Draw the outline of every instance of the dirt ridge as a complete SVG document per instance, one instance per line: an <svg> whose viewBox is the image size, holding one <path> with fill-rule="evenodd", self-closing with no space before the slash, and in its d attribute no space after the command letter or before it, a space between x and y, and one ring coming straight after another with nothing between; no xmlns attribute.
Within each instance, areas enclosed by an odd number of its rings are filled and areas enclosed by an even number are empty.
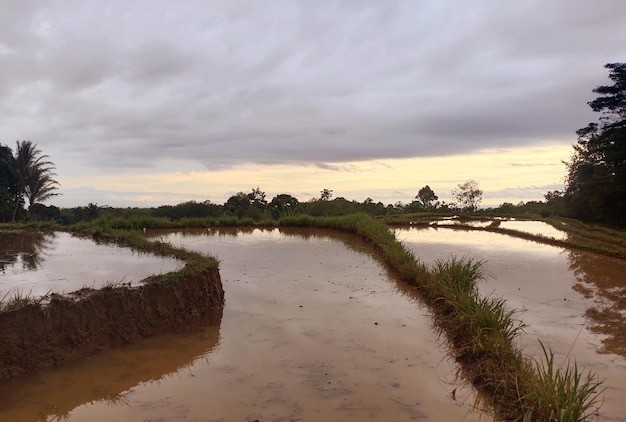
<svg viewBox="0 0 626 422"><path fill-rule="evenodd" d="M9 378L43 368L57 367L64 362L90 355L98 351L131 343L141 338L159 333L177 329L221 310L224 300L224 293L218 268L208 267L185 273L185 277L174 281L164 281L164 276L153 276L143 280L143 284L133 288L126 286L106 287L100 290L84 289L69 295L53 295L47 304L30 304L20 309L0 313L0 380Z"/></svg>

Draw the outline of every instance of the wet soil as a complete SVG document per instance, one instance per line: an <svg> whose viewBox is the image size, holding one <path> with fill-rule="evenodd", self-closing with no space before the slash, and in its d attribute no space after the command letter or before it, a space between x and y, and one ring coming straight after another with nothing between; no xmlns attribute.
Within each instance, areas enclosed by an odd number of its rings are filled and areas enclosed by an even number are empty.
<svg viewBox="0 0 626 422"><path fill-rule="evenodd" d="M452 255L472 257L483 261L488 277L479 286L481 294L506 298L510 309L518 309L517 317L527 324L526 334L519 338L526 354L541 359L540 340L556 353L555 362L560 363L576 360L579 367L596 373L605 380L604 402L597 419L623 421L626 405L622 399L626 394L626 355L624 351L626 317L624 309L626 262L613 258L586 252L569 250L496 233L481 231L462 231L443 228L422 228L418 229L396 229L397 236L427 264Z"/></svg>
<svg viewBox="0 0 626 422"><path fill-rule="evenodd" d="M164 345L158 343L158 337L121 349L105 352L79 364L71 375L71 385L103 391L97 400L93 394L68 403L53 393L68 382L67 366L41 374L19 387L0 388L0 395L9 394L10 404L0 407L0 418L17 415L37 415L42 420L98 421L119 420L275 421L318 420L330 421L363 420L405 421L410 420L477 420L481 415L471 411L474 398L472 388L456 381L454 364L446 357L445 349L432 331L430 316L410 289L394 281L379 264L372 260L364 244L351 237L329 238L312 231L258 230L242 233L227 230L213 231L202 230L159 236L175 244L217 256L221 260L220 271L227 296L220 327L203 328L213 333L219 332L219 339L197 347L193 345L202 335L176 334L165 342L178 342L182 356L167 358L179 362L175 365L163 365L164 373L143 378L137 374L159 361ZM144 380L133 386L109 387L127 372L131 381ZM110 356L126 350L135 365ZM194 358L183 352L187 347L197 351ZM33 400L28 391L36 392L43 400ZM40 389L38 380L50 380Z"/></svg>

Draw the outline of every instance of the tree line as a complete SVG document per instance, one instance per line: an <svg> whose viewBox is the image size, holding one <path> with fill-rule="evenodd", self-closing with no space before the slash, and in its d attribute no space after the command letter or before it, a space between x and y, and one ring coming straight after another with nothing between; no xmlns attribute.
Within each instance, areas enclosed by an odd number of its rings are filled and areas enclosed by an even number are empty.
<svg viewBox="0 0 626 422"><path fill-rule="evenodd" d="M248 192L239 192L231 196L222 204L217 204L208 200L200 202L189 201L175 205L167 205L151 208L116 208L90 203L86 206L62 209L52 206L35 205L31 208L30 219L54 220L62 224L72 224L102 217L106 218L125 217L150 217L165 218L176 221L186 218L212 218L231 217L258 221L274 219L289 215L304 214L315 216L330 216L357 213L365 213L376 216L420 212L445 213L462 212L477 212L483 194L476 181L471 180L457 186L451 193L456 200L449 202L440 201L434 191L427 185L420 189L412 201L406 204L400 201L386 205L381 202L375 202L370 196L361 202L340 197L333 197L334 191L328 188L321 189L319 197L306 201L301 201L293 195L286 193L279 194L270 199L260 187L253 188Z"/></svg>

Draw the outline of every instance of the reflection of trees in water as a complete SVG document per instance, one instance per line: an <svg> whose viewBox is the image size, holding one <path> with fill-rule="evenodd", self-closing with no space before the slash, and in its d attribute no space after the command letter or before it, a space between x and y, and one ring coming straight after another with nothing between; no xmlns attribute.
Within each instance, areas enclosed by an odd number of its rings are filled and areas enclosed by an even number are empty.
<svg viewBox="0 0 626 422"><path fill-rule="evenodd" d="M56 235L55 233L47 232L25 231L16 231L0 232L0 271L4 272L7 267L15 264L16 262L21 261L23 269L29 270L33 270L38 268L44 260L45 252L51 249Z"/></svg>
<svg viewBox="0 0 626 422"><path fill-rule="evenodd" d="M573 271L578 282L573 288L587 298L592 299L592 303L585 314L596 323L590 330L609 336L603 342L605 348L609 352L626 356L626 280L624 276L626 272L626 262L612 258L594 254L575 251L568 251L569 268Z"/></svg>

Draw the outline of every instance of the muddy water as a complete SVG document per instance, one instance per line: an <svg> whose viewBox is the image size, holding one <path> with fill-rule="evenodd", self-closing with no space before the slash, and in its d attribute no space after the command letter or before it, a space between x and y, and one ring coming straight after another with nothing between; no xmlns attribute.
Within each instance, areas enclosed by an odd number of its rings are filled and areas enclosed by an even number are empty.
<svg viewBox="0 0 626 422"><path fill-rule="evenodd" d="M598 420L626 421L626 346L626 299L626 262L593 254L566 250L495 233L446 229L412 229L396 229L397 237L413 250L418 257L428 264L451 255L471 257L485 261L484 267L489 277L478 286L482 293L506 298L511 309L519 310L517 317L527 324L526 333L520 340L527 354L541 357L539 339L556 352L555 362L564 362L568 358L575 359L579 366L598 373L605 381L604 401Z"/></svg>
<svg viewBox="0 0 626 422"><path fill-rule="evenodd" d="M373 261L362 244L351 238L336 239L310 232L250 231L246 233L227 231L212 232L204 230L155 235L175 244L217 256L227 301L219 327L207 325L189 333L160 337L114 352L107 352L73 366L35 375L0 387L0 420L39 420L100 421L123 420L261 421L430 420L477 420L480 416L471 410L474 394L467 386L455 384L455 369L445 356L445 350L433 333L427 312L415 299L413 293L396 284L378 263ZM456 388L456 401L450 394Z"/></svg>
<svg viewBox="0 0 626 422"><path fill-rule="evenodd" d="M98 288L108 283L130 283L134 285L141 280L151 275L172 271L182 267L182 261L138 253L131 250L113 245L98 244L92 240L73 237L67 233L22 232L0 231L0 298L9 297L15 292L25 296L40 297L50 292L59 293L68 293L84 287Z"/></svg>

